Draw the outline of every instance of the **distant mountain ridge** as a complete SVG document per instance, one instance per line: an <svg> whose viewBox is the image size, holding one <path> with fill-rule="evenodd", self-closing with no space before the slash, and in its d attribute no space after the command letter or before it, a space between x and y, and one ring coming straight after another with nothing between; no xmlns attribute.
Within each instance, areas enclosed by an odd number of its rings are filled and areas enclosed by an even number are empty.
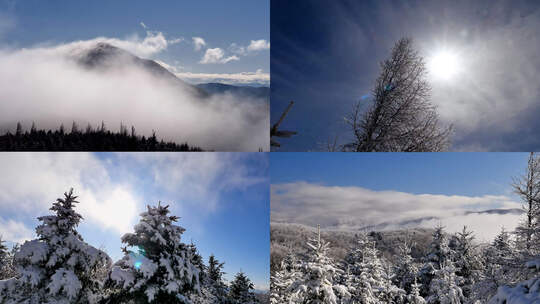
<svg viewBox="0 0 540 304"><path fill-rule="evenodd" d="M153 60L147 59L143 59L134 55L127 51L105 42L98 42L93 48L83 50L75 54L74 59L81 65L90 69L101 69L106 70L114 68L120 68L132 66L138 67L157 77L169 80L176 85L177 85L197 97L203 98L210 96L207 92L195 86L189 84L178 78L172 73Z"/></svg>
<svg viewBox="0 0 540 304"><path fill-rule="evenodd" d="M78 63L86 68L93 69L101 69L106 70L114 68L119 68L135 66L149 72L158 78L167 79L197 97L204 98L217 94L229 93L235 96L241 97L265 99L269 102L270 91L269 87L239 86L217 83L206 83L195 85L190 84L179 78L174 74L154 60L141 58L121 48L117 47L105 42L98 42L92 48L76 51L71 55Z"/></svg>
<svg viewBox="0 0 540 304"><path fill-rule="evenodd" d="M262 86L263 87L245 86L236 86L227 84L217 83L205 83L196 85L199 88L203 89L207 92L211 94L218 94L229 93L235 95L246 97L259 98L267 100L269 103L270 93L270 88Z"/></svg>

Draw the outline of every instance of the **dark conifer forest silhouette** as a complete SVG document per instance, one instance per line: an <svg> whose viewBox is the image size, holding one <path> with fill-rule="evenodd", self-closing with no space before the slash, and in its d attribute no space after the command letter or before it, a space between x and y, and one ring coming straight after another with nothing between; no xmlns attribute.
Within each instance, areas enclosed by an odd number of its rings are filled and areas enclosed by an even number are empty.
<svg viewBox="0 0 540 304"><path fill-rule="evenodd" d="M8 132L0 136L0 150L5 151L194 151L204 151L200 148L191 146L186 143L179 144L172 142L166 142L158 139L155 132L149 137L137 135L133 125L130 130L125 125L121 124L119 132L108 131L103 121L100 127L94 128L89 124L84 130L79 129L78 125L74 122L70 132L67 132L62 124L57 130L38 130L33 123L30 130L23 131L21 124L17 123L15 134Z"/></svg>

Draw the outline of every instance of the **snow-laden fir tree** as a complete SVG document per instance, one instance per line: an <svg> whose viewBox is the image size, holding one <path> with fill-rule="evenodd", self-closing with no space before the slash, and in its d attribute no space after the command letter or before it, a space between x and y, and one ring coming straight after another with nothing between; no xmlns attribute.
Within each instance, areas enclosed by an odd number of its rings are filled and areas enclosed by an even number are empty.
<svg viewBox="0 0 540 304"><path fill-rule="evenodd" d="M170 216L168 206L163 206L159 203L157 207L148 206L147 211L140 214L141 218L138 224L134 225L134 233L126 233L121 239L127 246L123 248L124 255L122 259L114 264L109 276L108 286L112 287L112 293L110 297L110 303L116 303L121 301L133 300L137 303L190 303L188 296L192 293L200 293L199 276L201 270L192 263L194 259L192 250L180 240L185 229L173 223L178 221L178 216Z"/></svg>
<svg viewBox="0 0 540 304"><path fill-rule="evenodd" d="M201 273L200 278L200 293L193 293L190 297L193 303L198 304L217 304L228 303L228 288L224 281L222 276L225 274L222 270L224 266L224 263L218 261L212 253L208 259L208 266L204 265L202 268L204 273Z"/></svg>
<svg viewBox="0 0 540 304"><path fill-rule="evenodd" d="M309 252L308 261L302 261L299 271L299 277L290 287L288 291L290 294L290 303L298 303L305 304L309 303L316 304L338 304L338 298L335 292L346 292L348 291L340 286L334 286L334 276L339 270L335 267L333 262L328 256L329 244L320 238L320 228L318 228L317 237L307 242ZM341 295L342 298L347 295Z"/></svg>
<svg viewBox="0 0 540 304"><path fill-rule="evenodd" d="M411 284L411 288L410 292L407 296L407 303L412 304L426 304L426 303L425 299L421 296L420 295L420 284L418 284L416 279L415 277L413 284Z"/></svg>
<svg viewBox="0 0 540 304"><path fill-rule="evenodd" d="M461 304L465 299L461 289L458 285L460 279L455 275L456 269L451 260L447 260L445 265L443 264L441 268L434 271L433 277L430 283L429 295L426 299L428 304Z"/></svg>
<svg viewBox="0 0 540 304"><path fill-rule="evenodd" d="M252 291L250 291L254 289L254 285L246 275L241 271L237 273L234 279L230 285L229 298L233 304L254 304L259 302Z"/></svg>
<svg viewBox="0 0 540 304"><path fill-rule="evenodd" d="M11 277L8 276L8 270L10 269L10 265L11 265L9 252L7 246L4 244L5 242L2 238L1 234L0 237L0 280L3 280Z"/></svg>
<svg viewBox="0 0 540 304"><path fill-rule="evenodd" d="M479 253L474 242L474 236L472 231L468 230L466 226L464 226L461 232L456 233L456 245L454 251L454 258L456 269L456 275L461 278L459 285L463 292L463 296L467 298L471 297L473 285L481 278L481 270L485 268L479 256Z"/></svg>
<svg viewBox="0 0 540 304"><path fill-rule="evenodd" d="M14 261L15 253L19 250L20 246L18 243L14 245L11 250L8 250L7 246L3 245L4 241L0 238L0 280L4 280L15 277L17 274Z"/></svg>
<svg viewBox="0 0 540 304"><path fill-rule="evenodd" d="M289 250L288 254L285 257L281 262L279 269L275 271L271 276L270 287L270 303L275 304L288 303L290 294L286 291L292 284L296 279L300 277L298 262L295 255Z"/></svg>
<svg viewBox="0 0 540 304"><path fill-rule="evenodd" d="M398 245L398 252L396 261L394 265L394 272L393 281L396 286L404 290L408 293L411 292L411 286L416 280L419 271L417 266L414 260L411 255L411 251L412 243L407 235Z"/></svg>
<svg viewBox="0 0 540 304"><path fill-rule="evenodd" d="M110 259L107 254L85 243L76 228L83 217L74 210L77 197L73 195L73 189L64 194L64 198L59 198L50 209L56 214L37 218L41 223L36 229L37 239L26 241L15 255L18 277L0 282L0 303L24 303L28 304L49 303L59 304L66 303L96 303L101 299L100 290L103 284L97 279L96 272L104 266L110 264Z"/></svg>
<svg viewBox="0 0 540 304"><path fill-rule="evenodd" d="M431 283L436 271L441 270L444 266L448 265L452 256L452 252L448 244L448 239L443 226L438 225L435 229L432 235L432 240L429 247L429 251L425 259L425 263L420 271L419 276L422 287L421 294L424 296L428 296Z"/></svg>
<svg viewBox="0 0 540 304"><path fill-rule="evenodd" d="M507 284L515 284L521 277L516 270L517 267L521 267L518 258L513 241L509 232L502 228L500 233L496 236L491 244L482 250L482 255L484 262L484 269L482 273L482 278L477 281L473 288L473 293L470 297L483 303L493 297L500 286Z"/></svg>

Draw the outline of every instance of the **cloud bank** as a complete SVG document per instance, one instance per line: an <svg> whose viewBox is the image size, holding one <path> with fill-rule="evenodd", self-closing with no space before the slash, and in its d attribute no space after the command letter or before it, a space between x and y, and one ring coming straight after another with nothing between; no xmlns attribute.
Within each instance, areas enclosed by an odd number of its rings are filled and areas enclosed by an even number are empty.
<svg viewBox="0 0 540 304"><path fill-rule="evenodd" d="M277 184L271 185L271 220L277 222L295 223L313 226L319 224L323 227L337 229L358 229L368 226L378 226L386 230L397 229L413 226L427 227L431 228L440 223L444 225L452 232L459 231L465 224L474 231L480 240L490 240L500 231L501 225L508 229L514 229L522 216L515 214L494 215L490 214L467 213L467 211L481 211L497 208L520 208L520 204L505 196L488 195L471 197L458 195L416 194L394 191L375 191L359 187L350 187L328 186L303 182Z"/></svg>
<svg viewBox="0 0 540 304"><path fill-rule="evenodd" d="M7 84L0 92L0 130L13 129L18 120L28 129L33 120L39 128L56 128L62 123L68 127L73 120L84 126L89 123L95 126L104 120L110 129L117 130L121 121L126 125L134 125L139 134L150 135L154 129L159 137L181 143L187 141L190 145L199 146L204 149L224 151L256 151L269 149L268 125L269 121L268 105L262 100L240 99L231 95L220 95L205 99L197 98L180 87L158 78L141 67L128 65L114 66L106 71L85 69L72 59L85 50L93 47L99 42L106 42L144 57L159 53L172 43L161 33L150 32L144 39L135 38L126 40L111 38L100 38L57 45L12 50L6 49L0 50L0 83Z"/></svg>

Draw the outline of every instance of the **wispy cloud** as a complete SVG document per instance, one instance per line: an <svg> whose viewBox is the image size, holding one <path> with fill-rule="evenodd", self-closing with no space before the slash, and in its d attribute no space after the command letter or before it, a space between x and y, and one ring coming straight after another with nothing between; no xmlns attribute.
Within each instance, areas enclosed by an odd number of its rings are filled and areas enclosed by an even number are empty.
<svg viewBox="0 0 540 304"><path fill-rule="evenodd" d="M516 225L520 216L515 214L499 215L491 215L471 213L467 214L467 211L481 211L494 208L519 208L521 204L506 196L496 195L472 196L432 194L417 194L394 191L375 191L360 187L350 187L328 186L303 182L271 185L271 215L272 221L297 223L314 226L318 224L327 227L342 229L356 229L367 226L372 226L385 223L386 229L394 229L402 227L404 221L418 220L416 224L427 227L434 227L439 221L456 231L465 224L482 234L481 237L488 239L495 235L503 224L507 229L513 229Z"/></svg>
<svg viewBox="0 0 540 304"><path fill-rule="evenodd" d="M141 21L140 24L143 29L147 29L147 27L145 23Z"/></svg>
<svg viewBox="0 0 540 304"><path fill-rule="evenodd" d="M200 50L207 45L204 39L200 37L192 37L192 39L194 46L195 51L199 51Z"/></svg>

